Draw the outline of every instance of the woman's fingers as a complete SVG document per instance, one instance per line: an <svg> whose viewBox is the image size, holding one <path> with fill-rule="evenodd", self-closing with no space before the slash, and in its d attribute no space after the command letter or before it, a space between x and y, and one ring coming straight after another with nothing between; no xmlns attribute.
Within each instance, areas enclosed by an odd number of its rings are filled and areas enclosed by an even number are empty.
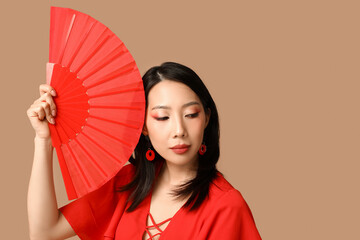
<svg viewBox="0 0 360 240"><path fill-rule="evenodd" d="M28 116L32 126L36 132L36 136L41 137L39 138L49 139L50 135L50 130L47 123L55 124L55 120L54 118L57 114L57 110L56 105L53 98L56 94L55 90L49 85L45 84L41 84L39 88L40 93L40 97L34 101L27 111ZM45 118L47 121L46 123Z"/></svg>
<svg viewBox="0 0 360 240"><path fill-rule="evenodd" d="M44 108L42 106L38 106L35 110L35 112L37 115L39 120L43 120L45 118L46 114Z"/></svg>
<svg viewBox="0 0 360 240"><path fill-rule="evenodd" d="M53 117L51 106L46 100L41 100L41 98L39 98L39 99L35 101L33 105L30 107L28 112L29 117L36 117L40 120L42 121L45 118L52 124L56 123L55 122L54 115Z"/></svg>
<svg viewBox="0 0 360 240"><path fill-rule="evenodd" d="M55 97L56 95L55 89L49 85L47 84L41 84L39 87L40 94L41 96L46 93L48 93L52 96Z"/></svg>
<svg viewBox="0 0 360 240"><path fill-rule="evenodd" d="M46 113L43 107L44 106L42 106L38 104L34 104L28 109L27 113L30 119L31 118L35 118L35 116L38 120L42 121L46 117Z"/></svg>
<svg viewBox="0 0 360 240"><path fill-rule="evenodd" d="M56 115L56 106L54 101L52 95L49 94L51 93L46 92L48 93L44 93L40 98L35 101L36 103L47 102L49 104L50 108L50 115L51 113L52 117L55 117Z"/></svg>
<svg viewBox="0 0 360 240"><path fill-rule="evenodd" d="M40 121L41 120L44 118L40 116L40 111L43 109L39 106L37 106L33 104L34 105L31 105L29 109L28 108L27 113L28 117L33 118L33 117L37 117Z"/></svg>
<svg viewBox="0 0 360 240"><path fill-rule="evenodd" d="M48 102L44 101L40 103L40 105L43 109L43 111L39 111L43 114L45 113L45 116L48 121L53 124L55 123L55 121L52 115L52 111L50 107L50 104Z"/></svg>

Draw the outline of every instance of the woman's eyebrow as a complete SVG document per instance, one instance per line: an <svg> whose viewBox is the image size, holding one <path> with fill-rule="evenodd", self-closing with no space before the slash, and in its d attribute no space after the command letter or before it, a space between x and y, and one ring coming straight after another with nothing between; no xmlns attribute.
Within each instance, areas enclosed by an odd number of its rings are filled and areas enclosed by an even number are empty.
<svg viewBox="0 0 360 240"><path fill-rule="evenodd" d="M164 105L158 105L154 107L150 110L161 109L171 109L171 107ZM191 102L185 104L181 107L183 108L193 105L200 105L199 103L195 101L191 101Z"/></svg>

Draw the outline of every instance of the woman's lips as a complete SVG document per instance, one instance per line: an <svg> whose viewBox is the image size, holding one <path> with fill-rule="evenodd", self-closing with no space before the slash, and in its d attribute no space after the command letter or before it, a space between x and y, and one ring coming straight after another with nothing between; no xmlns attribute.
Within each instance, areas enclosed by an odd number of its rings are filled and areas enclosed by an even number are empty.
<svg viewBox="0 0 360 240"><path fill-rule="evenodd" d="M178 154L182 154L186 152L187 150L188 152L189 147L184 147L186 148L172 148L173 151Z"/></svg>
<svg viewBox="0 0 360 240"><path fill-rule="evenodd" d="M179 144L179 145L174 146L171 148L175 153L180 154L184 153L189 150L190 145L183 144Z"/></svg>

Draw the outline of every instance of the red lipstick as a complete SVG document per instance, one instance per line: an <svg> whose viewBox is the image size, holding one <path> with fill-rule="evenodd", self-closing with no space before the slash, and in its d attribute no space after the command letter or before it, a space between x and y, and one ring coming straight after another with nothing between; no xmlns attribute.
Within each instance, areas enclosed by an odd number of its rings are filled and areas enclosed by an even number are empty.
<svg viewBox="0 0 360 240"><path fill-rule="evenodd" d="M185 153L189 149L190 145L183 144L180 144L176 145L170 148L176 153L179 154Z"/></svg>

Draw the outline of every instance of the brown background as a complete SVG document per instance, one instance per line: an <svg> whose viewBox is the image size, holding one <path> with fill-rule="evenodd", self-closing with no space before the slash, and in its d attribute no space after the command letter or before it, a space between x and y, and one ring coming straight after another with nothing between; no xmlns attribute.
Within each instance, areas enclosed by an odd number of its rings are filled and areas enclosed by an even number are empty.
<svg viewBox="0 0 360 240"><path fill-rule="evenodd" d="M26 110L38 95L38 85L45 82L45 65L48 53L49 5L68 7L87 13L106 25L122 39L136 60L142 74L150 67L169 60L180 62L193 68L202 78L209 89L219 109L221 126L221 156L219 168L236 188L240 190L252 210L258 229L264 239L276 240L331 239L360 239L359 226L360 206L359 180L360 141L359 86L360 43L359 24L359 1L304 0L300 1L171 1L167 0L133 1L27 1L1 1L1 46L1 171L0 175L1 193L1 239L28 239L26 196L32 162L34 133L26 116ZM67 202L58 165L54 165L59 206Z"/></svg>

